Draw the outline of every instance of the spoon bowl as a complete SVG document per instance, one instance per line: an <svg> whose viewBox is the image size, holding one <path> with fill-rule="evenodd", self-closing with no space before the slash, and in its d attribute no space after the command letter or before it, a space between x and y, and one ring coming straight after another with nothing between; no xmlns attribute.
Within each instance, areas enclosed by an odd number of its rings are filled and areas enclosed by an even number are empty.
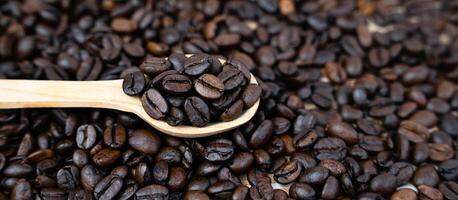
<svg viewBox="0 0 458 200"><path fill-rule="evenodd" d="M164 121L153 119L144 111L140 98L126 95L123 91L122 86L123 80L95 81L69 81L35 80L0 80L0 109L40 108L99 108L112 109L136 114L146 122L156 129L166 134L178 137L193 138L208 136L224 132L235 128L249 121L255 114L259 106L260 99L251 107L243 112L241 116L231 121L225 122L218 122L212 123L204 127L198 127L181 125L179 126L171 126ZM249 83L258 84L252 73ZM221 64L226 62L220 59Z"/></svg>

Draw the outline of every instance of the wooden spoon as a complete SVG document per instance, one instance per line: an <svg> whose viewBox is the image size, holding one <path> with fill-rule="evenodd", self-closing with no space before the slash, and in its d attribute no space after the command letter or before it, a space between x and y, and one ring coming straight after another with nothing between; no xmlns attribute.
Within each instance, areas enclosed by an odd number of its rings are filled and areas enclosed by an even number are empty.
<svg viewBox="0 0 458 200"><path fill-rule="evenodd" d="M123 80L95 81L62 81L40 80L0 80L0 109L35 108L100 108L113 109L133 113L137 115L159 131L170 135L179 137L192 138L208 136L227 131L235 128L249 121L254 115L259 105L259 100L250 108L246 110L235 120L227 122L219 122L210 124L204 127L182 126L170 126L164 121L156 120L150 117L144 110L139 97L132 97L127 95L123 92L122 85ZM250 83L257 84L257 81L251 73ZM221 64L225 62L225 60L220 59Z"/></svg>

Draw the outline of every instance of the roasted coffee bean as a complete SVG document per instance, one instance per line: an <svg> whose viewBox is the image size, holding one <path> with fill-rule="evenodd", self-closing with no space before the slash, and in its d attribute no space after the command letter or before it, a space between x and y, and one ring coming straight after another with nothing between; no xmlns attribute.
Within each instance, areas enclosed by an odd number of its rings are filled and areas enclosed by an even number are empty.
<svg viewBox="0 0 458 200"><path fill-rule="evenodd" d="M315 185L324 183L327 178L329 175L329 171L327 168L319 166L317 166L305 171L304 172L299 179L300 182L304 182L308 184Z"/></svg>
<svg viewBox="0 0 458 200"><path fill-rule="evenodd" d="M227 160L231 158L234 152L234 147L231 141L229 140L221 139L219 140L211 141L205 149L204 154L205 159L209 161L223 161Z"/></svg>
<svg viewBox="0 0 458 200"><path fill-rule="evenodd" d="M222 121L231 121L237 118L242 114L243 110L243 101L241 100L239 100L235 102L222 113L220 117Z"/></svg>
<svg viewBox="0 0 458 200"><path fill-rule="evenodd" d="M194 96L192 97L188 97L185 102L184 106L185 112L191 124L195 126L201 127L206 125L209 123L210 117L210 111L208 106L205 102L205 101L198 97Z"/></svg>
<svg viewBox="0 0 458 200"><path fill-rule="evenodd" d="M222 81L221 81L215 76L211 74L203 74L196 80L194 84L194 88L198 94L204 98L209 99L216 99L220 98L224 90L224 85Z"/></svg>
<svg viewBox="0 0 458 200"><path fill-rule="evenodd" d="M317 157L317 159L322 160L330 159L337 160L341 160L346 156L347 152L347 148L345 143L343 140L336 138L324 138L319 140L318 140L313 147Z"/></svg>
<svg viewBox="0 0 458 200"><path fill-rule="evenodd" d="M271 121L269 120L265 120L260 124L252 135L250 139L250 146L253 148L259 148L264 146L269 140L272 134L273 130L273 125Z"/></svg>
<svg viewBox="0 0 458 200"><path fill-rule="evenodd" d="M157 136L152 132L145 129L138 129L133 132L130 137L128 141L129 145L136 150L146 154L153 154L157 153L161 145L161 142L158 136Z"/></svg>
<svg viewBox="0 0 458 200"><path fill-rule="evenodd" d="M323 187L322 194L321 192L321 197L324 199L334 199L339 195L340 189L339 181L335 178L336 177L331 176L329 177L328 177Z"/></svg>
<svg viewBox="0 0 458 200"><path fill-rule="evenodd" d="M355 130L348 124L343 122L333 121L329 123L327 127L327 133L332 136L338 137L349 143L356 143L358 139L358 136L356 130Z"/></svg>
<svg viewBox="0 0 458 200"><path fill-rule="evenodd" d="M239 70L235 68L230 68L226 70L224 70L219 74L217 75L218 79L222 81L224 85L224 90L232 90L237 88L238 87L245 81L243 73Z"/></svg>
<svg viewBox="0 0 458 200"><path fill-rule="evenodd" d="M370 185L370 189L375 192L382 194L389 194L393 192L395 190L396 186L396 177L388 173L383 173L376 176L371 180Z"/></svg>
<svg viewBox="0 0 458 200"><path fill-rule="evenodd" d="M70 165L62 168L58 171L56 176L57 178L57 183L59 187L59 188L67 190L74 189L79 186L79 171L77 167L72 165Z"/></svg>
<svg viewBox="0 0 458 200"><path fill-rule="evenodd" d="M420 185L419 187L418 185L419 195L420 199L443 199L443 195L442 194L438 189L425 185Z"/></svg>
<svg viewBox="0 0 458 200"><path fill-rule="evenodd" d="M457 183L452 181L447 181L449 182L444 182L439 185L439 189L443 195L445 199L451 200L454 199L458 198L458 185Z"/></svg>
<svg viewBox="0 0 458 200"><path fill-rule="evenodd" d="M103 167L109 167L114 165L121 156L121 152L118 150L110 148L106 148L97 152L93 157L93 162L97 165Z"/></svg>
<svg viewBox="0 0 458 200"><path fill-rule="evenodd" d="M438 175L436 170L433 166L429 165L425 165L418 168L416 170L412 179L412 183L417 186L420 185L427 185L433 187L435 187L439 182L439 175Z"/></svg>
<svg viewBox="0 0 458 200"><path fill-rule="evenodd" d="M276 181L283 184L287 184L292 182L298 178L302 170L302 165L296 160L291 160L291 161L282 166L279 170L276 171L274 177Z"/></svg>
<svg viewBox="0 0 458 200"><path fill-rule="evenodd" d="M427 128L421 124L417 123L413 121L403 121L398 131L399 134L403 136L410 141L417 143L422 142L424 142L429 136L429 132Z"/></svg>
<svg viewBox="0 0 458 200"><path fill-rule="evenodd" d="M123 89L124 93L125 93L132 96L141 94L144 90L146 85L146 80L143 74L142 73L137 71L129 74L126 76L125 77L123 81Z"/></svg>
<svg viewBox="0 0 458 200"><path fill-rule="evenodd" d="M106 145L113 148L119 148L123 146L126 141L126 137L127 137L126 131L124 127L118 124L114 124L107 127L104 132L103 138Z"/></svg>
<svg viewBox="0 0 458 200"><path fill-rule="evenodd" d="M185 60L184 67L184 73L191 76L195 76L199 75L203 73L210 68L210 64L211 66L209 59L210 59L208 55L202 54L196 54Z"/></svg>
<svg viewBox="0 0 458 200"><path fill-rule="evenodd" d="M153 184L148 186L147 186L140 189L135 193L135 199L164 199L164 200L169 198L169 190L165 187L161 185Z"/></svg>
<svg viewBox="0 0 458 200"><path fill-rule="evenodd" d="M163 58L147 57L144 61L140 66L140 70L144 73L145 73L151 76L157 75L161 73L170 69L171 65L169 61Z"/></svg>
<svg viewBox="0 0 458 200"><path fill-rule="evenodd" d="M186 58L184 54L178 53L173 53L169 55L168 59L172 66L174 70L178 71L179 72L183 72L184 68L184 66Z"/></svg>
<svg viewBox="0 0 458 200"><path fill-rule="evenodd" d="M294 183L290 186L289 193L292 198L304 200L311 200L316 198L316 193L314 189L310 186L304 183Z"/></svg>
<svg viewBox="0 0 458 200"><path fill-rule="evenodd" d="M192 83L190 79L186 76L178 74L170 74L165 76L162 80L162 88L166 91L173 94L178 94L185 93L189 92L192 88Z"/></svg>
<svg viewBox="0 0 458 200"><path fill-rule="evenodd" d="M238 174L243 173L250 169L253 166L254 162L254 157L252 153L246 152L241 152L234 154L233 160L229 166L229 168L233 171Z"/></svg>
<svg viewBox="0 0 458 200"><path fill-rule="evenodd" d="M142 105L148 115L155 119L161 119L165 117L169 111L169 107L167 102L163 96L157 90L153 89L150 89L144 93L141 99Z"/></svg>
<svg viewBox="0 0 458 200"><path fill-rule="evenodd" d="M88 164L81 169L80 178L81 176L81 183L85 190L92 191L95 187L98 182L103 178L100 171L93 165Z"/></svg>
<svg viewBox="0 0 458 200"><path fill-rule="evenodd" d="M9 165L8 165L4 168L3 173L6 177L13 177L20 178L24 178L28 176L32 173L33 169L30 165L23 163L13 163Z"/></svg>
<svg viewBox="0 0 458 200"><path fill-rule="evenodd" d="M185 119L183 111L175 107L171 107L170 111L166 119L166 121L169 125L173 126L177 126L183 123Z"/></svg>
<svg viewBox="0 0 458 200"><path fill-rule="evenodd" d="M85 149L89 149L93 147L96 142L97 132L94 126L92 125L91 125L88 124L80 126L77 130L76 139L76 143L79 148Z"/></svg>
<svg viewBox="0 0 458 200"><path fill-rule="evenodd" d="M98 183L97 184L94 189L94 197L98 199L114 199L117 194L119 193L122 188L123 184L123 180L122 177L120 177L113 175L109 175L105 177Z"/></svg>

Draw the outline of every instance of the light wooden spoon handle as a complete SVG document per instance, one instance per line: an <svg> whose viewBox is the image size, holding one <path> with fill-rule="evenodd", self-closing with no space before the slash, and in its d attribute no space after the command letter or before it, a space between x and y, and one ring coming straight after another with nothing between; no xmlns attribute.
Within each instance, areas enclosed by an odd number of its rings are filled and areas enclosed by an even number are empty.
<svg viewBox="0 0 458 200"><path fill-rule="evenodd" d="M138 98L125 95L122 90L122 80L98 81L58 81L22 80L0 80L0 109L27 108L83 107L100 108L106 108L115 109L128 112L132 112L132 107L138 107Z"/></svg>

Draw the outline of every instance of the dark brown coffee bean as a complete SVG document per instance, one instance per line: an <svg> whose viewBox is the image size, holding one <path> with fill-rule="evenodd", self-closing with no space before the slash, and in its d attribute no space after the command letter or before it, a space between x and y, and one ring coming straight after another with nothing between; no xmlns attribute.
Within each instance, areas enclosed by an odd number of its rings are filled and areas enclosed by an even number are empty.
<svg viewBox="0 0 458 200"><path fill-rule="evenodd" d="M317 159L322 160L330 159L337 160L341 160L346 156L347 152L346 146L344 141L340 139L336 138L324 138L319 140L318 140L313 147L317 157Z"/></svg>
<svg viewBox="0 0 458 200"><path fill-rule="evenodd" d="M175 107L171 107L171 108L168 115L166 119L167 123L172 126L177 126L183 124L185 119L183 111Z"/></svg>
<svg viewBox="0 0 458 200"><path fill-rule="evenodd" d="M123 146L125 144L127 135L124 127L118 124L114 124L107 127L104 132L103 138L106 145L113 148L119 148Z"/></svg>
<svg viewBox="0 0 458 200"><path fill-rule="evenodd" d="M321 197L324 199L336 199L339 194L340 190L340 186L339 182L335 177L331 176L329 177L328 177L323 187L322 194L321 192Z"/></svg>
<svg viewBox="0 0 458 200"><path fill-rule="evenodd" d="M96 142L97 131L93 125L89 125L88 124L80 126L77 130L76 139L76 143L79 148L85 149L89 149L93 147Z"/></svg>
<svg viewBox="0 0 458 200"><path fill-rule="evenodd" d="M121 156L121 152L118 150L113 149L109 148L105 148L97 152L93 157L93 162L97 165L103 167L109 167L113 166L120 157Z"/></svg>
<svg viewBox="0 0 458 200"><path fill-rule="evenodd" d="M192 88L192 83L190 79L186 76L178 74L169 74L164 77L162 81L162 88L166 91L173 94L178 94L185 93L189 92Z"/></svg>
<svg viewBox="0 0 458 200"><path fill-rule="evenodd" d="M209 59L210 59L208 55L202 54L196 54L185 60L184 67L184 73L191 76L197 76L203 73L210 68L210 63Z"/></svg>
<svg viewBox="0 0 458 200"><path fill-rule="evenodd" d="M79 178L80 178L79 171L77 167L73 165L69 165L62 168L58 171L56 176L57 178L57 183L59 188L66 190L74 189L78 187L80 183Z"/></svg>
<svg viewBox="0 0 458 200"><path fill-rule="evenodd" d="M161 119L165 117L169 110L169 107L164 97L157 90L153 89L148 89L143 95L141 99L142 105L148 115L155 119Z"/></svg>
<svg viewBox="0 0 458 200"><path fill-rule="evenodd" d="M103 178L100 171L93 165L88 164L81 169L80 178L81 176L81 183L85 190L92 191L95 187L98 182Z"/></svg>
<svg viewBox="0 0 458 200"><path fill-rule="evenodd" d="M420 185L427 185L433 187L435 187L439 182L439 176L437 173L437 172L433 166L429 165L425 165L418 168L416 170L412 180L412 183L417 186Z"/></svg>
<svg viewBox="0 0 458 200"><path fill-rule="evenodd" d="M146 80L143 74L142 73L137 71L138 72L135 72L131 73L124 77L123 84L123 89L124 93L125 93L132 96L141 94L144 90L146 85Z"/></svg>
<svg viewBox="0 0 458 200"><path fill-rule="evenodd" d="M358 141L358 137L357 133L353 128L353 127L348 124L344 122L334 121L332 121L328 124L327 129L327 133L331 135L332 136L338 137L349 143L355 143Z"/></svg>
<svg viewBox="0 0 458 200"><path fill-rule="evenodd" d="M316 193L315 190L310 186L304 183L294 183L290 186L289 193L292 198L304 200L311 200L317 198L315 197Z"/></svg>
<svg viewBox="0 0 458 200"><path fill-rule="evenodd" d="M239 100L235 102L222 113L220 117L222 121L231 121L237 118L241 115L243 111L243 107L244 105L242 100Z"/></svg>
<svg viewBox="0 0 458 200"><path fill-rule="evenodd" d="M205 101L198 97L194 96L192 97L188 97L185 102L184 107L187 117L191 123L195 126L201 127L206 125L209 123L210 119L210 111L208 106L205 102Z"/></svg>
<svg viewBox="0 0 458 200"><path fill-rule="evenodd" d="M140 189L135 193L135 199L168 199L169 197L169 190L165 187L161 185L152 184L152 185L147 186Z"/></svg>
<svg viewBox="0 0 458 200"><path fill-rule="evenodd" d="M443 195L442 194L438 189L425 185L420 185L419 187L418 185L419 195L420 199L431 199L438 200L443 199Z"/></svg>
<svg viewBox="0 0 458 200"><path fill-rule="evenodd" d="M383 194L389 194L393 192L395 190L396 186L396 178L392 175L388 173L383 173L373 178L370 183L370 189L375 192Z"/></svg>
<svg viewBox="0 0 458 200"><path fill-rule="evenodd" d="M194 88L199 95L205 98L210 99L216 99L220 98L224 90L224 86L223 82L219 80L216 76L209 74L203 74L196 80L194 84Z"/></svg>
<svg viewBox="0 0 458 200"><path fill-rule="evenodd" d="M249 108L254 105L259 98L260 98L262 91L261 87L255 84L249 84L243 91L242 96L243 102L245 106L245 108Z"/></svg>
<svg viewBox="0 0 458 200"><path fill-rule="evenodd" d="M128 141L129 145L136 150L146 154L153 154L157 153L161 145L161 142L158 136L156 136L153 132L143 129L138 129L133 132L130 137Z"/></svg>
<svg viewBox="0 0 458 200"><path fill-rule="evenodd" d="M271 121L269 120L265 120L260 124L252 135L250 139L250 146L253 148L259 148L264 146L269 140L272 134L273 130L273 125Z"/></svg>
<svg viewBox="0 0 458 200"><path fill-rule="evenodd" d="M424 142L429 136L429 132L427 128L421 124L417 123L413 121L409 120L410 121L403 121L398 131L399 134L403 136L410 141L417 143L422 142Z"/></svg>
<svg viewBox="0 0 458 200"><path fill-rule="evenodd" d="M148 75L153 76L157 75L170 69L171 65L169 61L165 59L161 58L149 57L144 60L144 61L140 66L140 70Z"/></svg>
<svg viewBox="0 0 458 200"><path fill-rule="evenodd" d="M246 81L242 72L236 68L231 68L224 70L219 74L217 75L218 79L222 81L224 85L224 90L231 90L235 89L241 85L242 85L243 81Z"/></svg>

